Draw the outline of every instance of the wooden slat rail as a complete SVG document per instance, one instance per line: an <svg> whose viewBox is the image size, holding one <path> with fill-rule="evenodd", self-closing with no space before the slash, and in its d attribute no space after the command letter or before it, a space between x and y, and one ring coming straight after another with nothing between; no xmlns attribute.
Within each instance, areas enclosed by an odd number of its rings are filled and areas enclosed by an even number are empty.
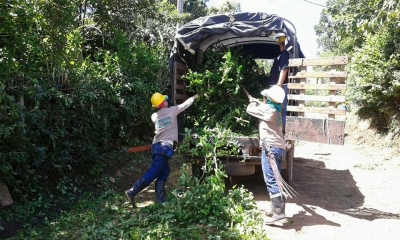
<svg viewBox="0 0 400 240"><path fill-rule="evenodd" d="M288 88L291 89L309 89L328 90L345 90L346 88L346 84L316 84L298 83L288 83Z"/></svg>
<svg viewBox="0 0 400 240"><path fill-rule="evenodd" d="M344 83L345 79L344 81L345 78L332 77L330 78L329 79L331 84L336 84L338 85ZM338 69L338 65L331 65L330 67L331 71L334 71ZM329 92L330 96L333 96L337 94L337 91L336 91L332 89ZM329 102L329 108L335 108L335 105L337 105L333 102ZM328 118L335 118L335 115L333 114L328 114ZM340 66L340 70L342 67L343 66Z"/></svg>
<svg viewBox="0 0 400 240"><path fill-rule="evenodd" d="M187 80L182 77L188 72L188 69L186 65L179 62L175 62L174 74L173 89L174 93L173 94L174 104L179 104L184 102L188 97L186 93Z"/></svg>
<svg viewBox="0 0 400 240"><path fill-rule="evenodd" d="M185 80L183 77L184 74L178 74L177 72L175 79L178 80Z"/></svg>
<svg viewBox="0 0 400 240"><path fill-rule="evenodd" d="M337 108L338 104L346 102L345 96L338 95L338 91L342 91L346 90L345 80L348 76L347 71L343 70L344 66L348 64L349 60L348 56L338 56L336 57L314 58L315 59L305 58L289 59L289 66L294 74L288 77L289 79L288 87L290 91L287 99L292 100L292 104L289 104L287 111L296 112L299 117L305 117L307 113L315 113L328 116L328 118L334 119L336 115L345 115L345 110L341 108ZM313 102L326 102L328 107L311 107ZM324 94L319 91L325 91L325 95L310 95L310 90L316 90L320 94ZM313 66L321 66L327 70L319 70L313 71ZM295 106L291 106L295 102L296 102ZM311 94L316 92L315 91L311 91Z"/></svg>
<svg viewBox="0 0 400 240"><path fill-rule="evenodd" d="M301 58L289 59L289 67L311 66L321 66L340 65L344 65L348 64L349 59L348 56L336 56L338 57L334 57L316 58L315 59L309 58Z"/></svg>
<svg viewBox="0 0 400 240"><path fill-rule="evenodd" d="M300 112L318 113L321 114L330 114L345 115L346 111L344 109L334 108L313 107L308 107L294 106L287 106L287 111Z"/></svg>
<svg viewBox="0 0 400 240"><path fill-rule="evenodd" d="M307 95L300 95L288 94L287 98L290 100L310 101L319 102L333 102L340 103L345 102L345 96L338 96L340 95L332 96L325 96Z"/></svg>
<svg viewBox="0 0 400 240"><path fill-rule="evenodd" d="M347 76L347 72L343 71L334 72L332 71L330 72L299 72L294 76L289 76L289 79L306 78L330 78L334 77L341 78L346 78Z"/></svg>
<svg viewBox="0 0 400 240"><path fill-rule="evenodd" d="M186 86L184 85L177 85L179 84L175 85L175 89L179 89L184 90L186 89Z"/></svg>
<svg viewBox="0 0 400 240"><path fill-rule="evenodd" d="M186 94L176 94L175 97L178 101L179 98L179 100L183 100L183 101L187 99L186 96Z"/></svg>
<svg viewBox="0 0 400 240"><path fill-rule="evenodd" d="M179 62L175 62L175 64L176 68L182 70L183 71L187 71L187 66L184 64Z"/></svg>

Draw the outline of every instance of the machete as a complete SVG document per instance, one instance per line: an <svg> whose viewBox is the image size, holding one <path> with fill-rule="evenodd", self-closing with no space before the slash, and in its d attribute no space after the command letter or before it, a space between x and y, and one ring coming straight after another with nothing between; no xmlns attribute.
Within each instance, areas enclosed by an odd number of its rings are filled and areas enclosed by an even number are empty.
<svg viewBox="0 0 400 240"><path fill-rule="evenodd" d="M134 147L128 149L127 152L129 153L133 153L138 152L147 151L151 149L151 145L146 145L142 146Z"/></svg>

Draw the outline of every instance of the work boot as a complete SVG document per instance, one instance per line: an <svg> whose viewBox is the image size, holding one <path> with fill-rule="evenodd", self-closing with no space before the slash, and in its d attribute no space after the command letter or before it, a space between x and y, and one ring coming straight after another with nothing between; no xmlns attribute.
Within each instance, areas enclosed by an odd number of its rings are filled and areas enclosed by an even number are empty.
<svg viewBox="0 0 400 240"><path fill-rule="evenodd" d="M273 215L272 206L272 202L271 200L269 209L266 210L265 213L266 216L272 216Z"/></svg>
<svg viewBox="0 0 400 240"><path fill-rule="evenodd" d="M157 200L159 203L163 203L167 201L165 187L165 181L161 181L157 180L155 183L155 190L157 198Z"/></svg>
<svg viewBox="0 0 400 240"><path fill-rule="evenodd" d="M149 185L144 178L139 178L134 184L132 188L125 191L125 195L129 198L130 202L134 208L135 206L136 208L135 201L135 196L145 188Z"/></svg>
<svg viewBox="0 0 400 240"><path fill-rule="evenodd" d="M272 217L270 217L265 220L265 224L270 225L268 224L273 224L277 222L279 222L281 223L286 221L285 208L285 197L281 196L279 196L271 199L272 215Z"/></svg>

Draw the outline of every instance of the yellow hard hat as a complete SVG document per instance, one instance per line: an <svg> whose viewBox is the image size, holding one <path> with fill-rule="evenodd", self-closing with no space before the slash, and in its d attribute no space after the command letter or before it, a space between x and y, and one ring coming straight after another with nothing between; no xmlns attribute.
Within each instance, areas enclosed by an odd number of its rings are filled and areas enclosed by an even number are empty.
<svg viewBox="0 0 400 240"><path fill-rule="evenodd" d="M162 102L163 104L163 101L167 99L167 95L163 95L157 92L152 95L151 100L152 106L157 108Z"/></svg>
<svg viewBox="0 0 400 240"><path fill-rule="evenodd" d="M278 40L278 44L283 43L284 43L286 39L286 35L283 33L277 33L275 36L275 38L279 39Z"/></svg>

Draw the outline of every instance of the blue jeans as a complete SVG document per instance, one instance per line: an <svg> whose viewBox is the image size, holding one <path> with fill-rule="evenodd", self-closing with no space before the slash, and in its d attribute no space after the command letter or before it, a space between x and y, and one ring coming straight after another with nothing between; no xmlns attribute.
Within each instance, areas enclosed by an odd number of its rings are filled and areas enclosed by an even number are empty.
<svg viewBox="0 0 400 240"><path fill-rule="evenodd" d="M146 182L150 184L152 182L156 179L160 181L166 181L170 173L170 169L168 161L168 158L163 155L162 152L162 147L161 143L156 143L151 146L152 159L152 163L151 167L147 170L143 177L146 181Z"/></svg>
<svg viewBox="0 0 400 240"><path fill-rule="evenodd" d="M263 148L261 157L262 157L261 161L264 180L267 186L267 191L269 192L270 198L272 198L277 197L281 195L281 193L277 184L273 171L269 162L267 154L265 148L264 150ZM280 172L282 163L284 161L285 151L284 149L271 147L271 151L274 156L277 166Z"/></svg>

